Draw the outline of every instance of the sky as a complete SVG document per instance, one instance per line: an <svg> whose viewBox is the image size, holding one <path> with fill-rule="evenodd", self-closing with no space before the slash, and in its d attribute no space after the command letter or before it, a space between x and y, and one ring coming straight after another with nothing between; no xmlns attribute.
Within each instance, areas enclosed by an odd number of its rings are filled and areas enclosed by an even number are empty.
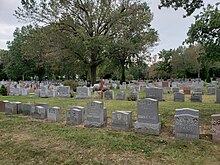
<svg viewBox="0 0 220 165"><path fill-rule="evenodd" d="M154 18L152 22L152 27L156 29L157 30L159 35L159 39L158 46L154 47L151 52L153 55L156 54L163 49L167 50L176 48L182 45L183 41L185 40L187 36L187 32L191 24L194 23L194 16L186 17L188 18L183 18L183 14L185 14L185 11L181 10L175 11L171 8L167 9L168 8L164 8L160 10L158 9L159 1L160 0L146 0L148 3L154 15ZM20 0L0 0L0 49L7 49L7 45L6 42L8 41L12 41L13 39L13 33L16 27L20 27L25 24L18 21L13 15L14 12L20 4ZM210 2L215 3L220 1L218 0L205 0L205 2Z"/></svg>

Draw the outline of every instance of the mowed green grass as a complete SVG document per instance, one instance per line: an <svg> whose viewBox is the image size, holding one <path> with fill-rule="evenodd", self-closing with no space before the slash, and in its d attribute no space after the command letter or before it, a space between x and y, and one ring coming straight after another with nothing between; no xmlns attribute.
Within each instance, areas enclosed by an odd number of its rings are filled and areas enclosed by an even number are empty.
<svg viewBox="0 0 220 165"><path fill-rule="evenodd" d="M25 97L18 96L8 97L1 97L0 100L19 101L23 103L31 102L34 103L48 103L50 107L55 106L61 107L62 111L62 121L59 123L54 123L43 120L38 120L20 115L6 115L0 112L0 164L90 164L178 164L220 164L220 144L212 142L209 137L211 133L211 114L220 113L220 104L215 104L215 96L203 96L203 103L191 103L187 95L184 103L173 102L173 96L170 94L164 96L167 101L159 103L159 109L163 125L160 136L147 135L135 133L132 128L130 132L117 131L111 130L111 113L116 110L128 110L133 112L133 123L137 118L137 106L135 101L102 100L108 111L108 126L104 128L84 128L83 125L77 126L65 126L65 112L68 107L76 105L85 106L87 102L94 100L88 99L83 100L71 98L38 98L33 96ZM192 108L200 111L200 123L202 134L204 134L199 141L189 141L175 140L173 133L174 114L176 108Z"/></svg>

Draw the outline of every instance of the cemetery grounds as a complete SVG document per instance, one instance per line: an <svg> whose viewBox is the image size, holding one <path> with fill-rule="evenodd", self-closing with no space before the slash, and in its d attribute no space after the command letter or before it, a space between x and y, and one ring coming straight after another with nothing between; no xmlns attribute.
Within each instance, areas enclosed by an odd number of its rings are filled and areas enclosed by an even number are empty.
<svg viewBox="0 0 220 165"><path fill-rule="evenodd" d="M132 111L132 116L133 124L137 119L137 103L134 101L110 100L101 100L108 111L108 126L101 128L86 128L82 125L78 126L66 126L65 118L66 110L71 106L81 106L85 107L87 102L93 101L94 99L57 98L39 98L32 95L26 97L22 96L14 96L0 97L0 100L17 101L24 103L32 102L33 103L48 103L50 107L55 106L61 107L62 111L62 121L59 123L53 123L46 120L39 120L20 115L6 115L0 112L0 164L81 164L145 164L205 164L220 165L220 144L212 142L211 137L211 115L220 113L220 105L215 103L215 95L203 95L203 103L191 103L189 94L185 96L185 102L173 102L173 94L164 94L165 102L159 102L159 111L161 115L162 125L160 136L148 135L137 133L132 129L128 132L111 130L111 120L112 112L116 110L125 110ZM200 111L200 139L196 141L175 140L173 132L174 118L175 108L192 108ZM140 97L144 96L143 92Z"/></svg>

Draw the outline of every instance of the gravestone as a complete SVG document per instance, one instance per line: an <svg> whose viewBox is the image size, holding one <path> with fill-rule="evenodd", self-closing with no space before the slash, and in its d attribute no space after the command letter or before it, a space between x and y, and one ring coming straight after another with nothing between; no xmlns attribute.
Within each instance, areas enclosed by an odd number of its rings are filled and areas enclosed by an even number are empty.
<svg viewBox="0 0 220 165"><path fill-rule="evenodd" d="M6 102L5 105L5 114L8 115L12 115L14 113L16 113L12 111L16 110L14 108L13 102Z"/></svg>
<svg viewBox="0 0 220 165"><path fill-rule="evenodd" d="M61 118L61 109L58 107L51 107L53 108L49 108L47 111L47 117L48 121L59 122L60 122Z"/></svg>
<svg viewBox="0 0 220 165"><path fill-rule="evenodd" d="M193 92L191 95L191 102L202 102L202 93L200 92Z"/></svg>
<svg viewBox="0 0 220 165"><path fill-rule="evenodd" d="M48 92L48 96L49 98L56 97L57 97L57 90L55 89L49 89Z"/></svg>
<svg viewBox="0 0 220 165"><path fill-rule="evenodd" d="M94 94L94 99L102 99L103 97L103 92L101 91L95 91Z"/></svg>
<svg viewBox="0 0 220 165"><path fill-rule="evenodd" d="M111 90L106 90L104 93L104 97L102 97L106 100L113 100L114 98L114 92Z"/></svg>
<svg viewBox="0 0 220 165"><path fill-rule="evenodd" d="M220 105L220 87L217 87L216 90L216 103L219 103Z"/></svg>
<svg viewBox="0 0 220 165"><path fill-rule="evenodd" d="M195 93L202 93L203 95L203 87L196 87L194 90Z"/></svg>
<svg viewBox="0 0 220 165"><path fill-rule="evenodd" d="M212 121L212 140L215 142L220 142L220 114L213 114L215 115L211 115Z"/></svg>
<svg viewBox="0 0 220 165"><path fill-rule="evenodd" d="M78 106L74 106L67 110L66 115L66 125L78 125L82 124L82 123L84 119L84 107Z"/></svg>
<svg viewBox="0 0 220 165"><path fill-rule="evenodd" d="M134 91L130 91L132 92L129 92L128 97L128 101L137 101L139 98L139 93Z"/></svg>
<svg viewBox="0 0 220 165"><path fill-rule="evenodd" d="M159 101L164 101L163 96L163 89L161 88L154 87L156 88L147 87L146 90L146 98L150 98L155 99Z"/></svg>
<svg viewBox="0 0 220 165"><path fill-rule="evenodd" d="M41 106L45 108L45 118L47 118L47 112L49 108L49 105L46 103L36 103L35 106Z"/></svg>
<svg viewBox="0 0 220 165"><path fill-rule="evenodd" d="M126 92L124 91L118 91L116 95L116 100L125 100L126 98Z"/></svg>
<svg viewBox="0 0 220 165"><path fill-rule="evenodd" d="M184 102L185 100L185 95L183 93L177 92L175 93L174 94L174 102Z"/></svg>
<svg viewBox="0 0 220 165"><path fill-rule="evenodd" d="M70 86L61 86L59 87L58 87L57 91L57 95L58 97L62 97L66 98L70 97Z"/></svg>
<svg viewBox="0 0 220 165"><path fill-rule="evenodd" d="M21 88L20 91L21 89L21 96L28 96L29 94L29 90L25 88Z"/></svg>
<svg viewBox="0 0 220 165"><path fill-rule="evenodd" d="M215 92L216 88L214 87L207 87L207 94L210 95L215 95Z"/></svg>
<svg viewBox="0 0 220 165"><path fill-rule="evenodd" d="M41 86L40 89L40 97L45 98L49 97L48 96L48 87L46 86Z"/></svg>
<svg viewBox="0 0 220 165"><path fill-rule="evenodd" d="M179 92L179 88L177 87L173 87L172 90L173 94Z"/></svg>
<svg viewBox="0 0 220 165"><path fill-rule="evenodd" d="M131 128L132 124L132 112L130 111L115 111L113 112L112 113L112 129L121 130L127 131Z"/></svg>
<svg viewBox="0 0 220 165"><path fill-rule="evenodd" d="M77 99L81 99L90 98L91 97L91 93L88 87L77 87L76 92L77 93L76 96Z"/></svg>
<svg viewBox="0 0 220 165"><path fill-rule="evenodd" d="M167 81L162 81L162 87L169 87L169 82Z"/></svg>
<svg viewBox="0 0 220 165"><path fill-rule="evenodd" d="M199 133L200 135L199 128L199 111L197 110L192 109L188 108L185 108L181 109L176 109L174 118L175 124L175 138L177 139L181 139L190 140L199 139Z"/></svg>
<svg viewBox="0 0 220 165"><path fill-rule="evenodd" d="M134 124L135 131L138 132L150 134L158 135L160 134L161 126L160 116L158 108L158 100L153 99L149 98L145 98L147 99L139 100L138 99L137 105L138 109L137 110L138 119L137 120Z"/></svg>
<svg viewBox="0 0 220 165"><path fill-rule="evenodd" d="M46 119L46 109L42 106L35 106L35 108L33 112L31 114L33 118L38 119Z"/></svg>
<svg viewBox="0 0 220 165"><path fill-rule="evenodd" d="M190 87L184 87L183 91L185 95L190 95L191 94L191 90Z"/></svg>
<svg viewBox="0 0 220 165"><path fill-rule="evenodd" d="M5 112L5 104L9 101L0 101L0 112Z"/></svg>
<svg viewBox="0 0 220 165"><path fill-rule="evenodd" d="M35 108L34 104L30 103L23 103L22 106L22 114L25 116L30 116L31 114L35 109Z"/></svg>
<svg viewBox="0 0 220 165"><path fill-rule="evenodd" d="M99 127L106 126L107 124L107 111L104 107L104 106L103 102L95 101L91 102L88 102L87 104L86 119L84 123L84 126L87 127Z"/></svg>

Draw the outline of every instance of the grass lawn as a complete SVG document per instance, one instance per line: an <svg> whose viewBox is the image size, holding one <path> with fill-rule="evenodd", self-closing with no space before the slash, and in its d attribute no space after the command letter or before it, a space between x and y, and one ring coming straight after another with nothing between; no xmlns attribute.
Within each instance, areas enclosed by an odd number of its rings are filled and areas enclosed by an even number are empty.
<svg viewBox="0 0 220 165"><path fill-rule="evenodd" d="M108 111L108 126L104 128L84 128L82 125L78 126L65 126L65 112L68 107L76 105L85 106L87 102L94 100L92 99L79 100L72 98L38 98L33 96L25 97L20 96L6 97L0 97L0 100L19 101L25 103L29 102L38 103L47 103L51 106L59 106L62 110L62 122L58 123L52 123L45 120L38 120L20 115L6 115L0 112L0 164L44 164L111 164L145 164L196 164L205 164L220 165L220 144L212 142L210 138L211 130L211 114L220 113L220 104L215 104L215 96L203 96L203 103L191 103L187 95L184 103L173 102L171 93L164 96L167 101L158 103L162 121L162 130L160 136L145 135L136 133L132 130L128 132L118 131L111 130L111 113L116 110L128 110L133 112L133 123L137 118L137 106L135 101L102 100ZM199 141L189 141L175 140L173 133L174 112L176 108L192 108L200 111L200 120L201 132L203 135Z"/></svg>

